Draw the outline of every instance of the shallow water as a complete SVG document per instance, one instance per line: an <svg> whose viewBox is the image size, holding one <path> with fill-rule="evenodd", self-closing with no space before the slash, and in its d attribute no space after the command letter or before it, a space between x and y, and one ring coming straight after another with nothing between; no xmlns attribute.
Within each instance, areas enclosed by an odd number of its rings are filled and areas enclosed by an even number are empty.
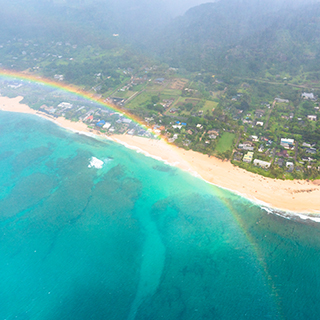
<svg viewBox="0 0 320 320"><path fill-rule="evenodd" d="M68 132L45 120L34 116L0 112L0 241L0 319L220 319L318 319L320 312L319 300L320 296L320 225L316 222L291 220L270 214L243 198L208 184L188 174L109 141L100 141L81 135ZM101 169L87 167L93 156L105 163Z"/></svg>

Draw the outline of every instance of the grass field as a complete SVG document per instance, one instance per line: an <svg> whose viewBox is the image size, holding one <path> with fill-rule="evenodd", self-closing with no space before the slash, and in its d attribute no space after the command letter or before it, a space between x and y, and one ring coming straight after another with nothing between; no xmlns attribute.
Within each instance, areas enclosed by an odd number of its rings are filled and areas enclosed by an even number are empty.
<svg viewBox="0 0 320 320"><path fill-rule="evenodd" d="M132 109L140 108L148 102L151 102L151 97L156 94L152 93L154 92L142 92L142 93L138 95L131 100L126 106L127 108Z"/></svg>
<svg viewBox="0 0 320 320"><path fill-rule="evenodd" d="M127 90L125 91L118 91L113 94L113 97L118 98L124 98L126 99L132 96L135 92L136 91Z"/></svg>
<svg viewBox="0 0 320 320"><path fill-rule="evenodd" d="M219 140L215 150L216 152L220 152L222 153L227 151L231 149L233 144L233 142L235 138L235 134L226 132L225 133L224 132Z"/></svg>
<svg viewBox="0 0 320 320"><path fill-rule="evenodd" d="M205 103L205 104L202 109L205 113L207 110L212 111L212 109L215 109L218 104L218 103L214 101L210 101L208 99Z"/></svg>

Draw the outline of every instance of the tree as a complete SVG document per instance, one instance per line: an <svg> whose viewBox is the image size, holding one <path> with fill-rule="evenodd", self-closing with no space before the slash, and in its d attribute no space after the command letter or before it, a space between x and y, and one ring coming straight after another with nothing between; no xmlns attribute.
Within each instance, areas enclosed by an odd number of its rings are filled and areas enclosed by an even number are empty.
<svg viewBox="0 0 320 320"><path fill-rule="evenodd" d="M153 96L152 95L151 100L153 104L157 104L160 100L159 96Z"/></svg>

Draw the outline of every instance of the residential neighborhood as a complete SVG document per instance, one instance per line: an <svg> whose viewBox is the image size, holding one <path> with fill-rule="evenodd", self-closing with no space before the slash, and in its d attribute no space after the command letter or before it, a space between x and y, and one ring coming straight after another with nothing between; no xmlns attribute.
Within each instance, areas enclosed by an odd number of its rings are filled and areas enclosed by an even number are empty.
<svg viewBox="0 0 320 320"><path fill-rule="evenodd" d="M119 65L114 64L110 68L85 72L88 86L84 87L100 103L93 103L56 91L47 92L43 94L40 87L31 89L24 83L15 79L0 82L0 93L9 96L21 95L25 97L24 101L36 109L53 117L62 116L74 121L82 121L92 129L104 135L117 134L137 135L146 137L159 136L182 148L188 149L225 159L231 160L233 164L260 174L284 179L314 177L319 176L320 154L319 90L290 86L263 85L243 80L235 85L208 73L181 74L179 69L149 62L137 66L124 59ZM42 72L48 77L61 84L67 81L77 82L61 66L66 61L80 70L82 66L76 64L83 51L90 55L103 56L103 52L89 46L80 50L79 46L70 42L56 41L48 45L38 44L28 40L15 39L10 43L21 49L21 55L7 57L17 63L21 63L30 56L35 57L35 67L31 72ZM50 60L58 67L50 71L47 65ZM141 125L131 120L132 115ZM2 43L0 47L5 48L8 44Z"/></svg>

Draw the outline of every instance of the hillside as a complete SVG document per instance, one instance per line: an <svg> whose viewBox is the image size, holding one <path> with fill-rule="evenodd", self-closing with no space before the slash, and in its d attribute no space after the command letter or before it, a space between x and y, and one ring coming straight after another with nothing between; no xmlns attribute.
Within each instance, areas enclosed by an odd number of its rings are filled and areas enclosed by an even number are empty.
<svg viewBox="0 0 320 320"><path fill-rule="evenodd" d="M239 75L262 75L268 70L278 73L278 68L282 71L295 73L299 72L302 64L304 72L314 69L314 65L318 65L317 58L319 35L320 3L290 3L270 0L264 1L247 0L247 1L228 0L214 3L207 3L191 9L182 17L175 19L171 24L161 31L149 47L172 66L185 68L190 71L208 71L220 74L231 73Z"/></svg>

